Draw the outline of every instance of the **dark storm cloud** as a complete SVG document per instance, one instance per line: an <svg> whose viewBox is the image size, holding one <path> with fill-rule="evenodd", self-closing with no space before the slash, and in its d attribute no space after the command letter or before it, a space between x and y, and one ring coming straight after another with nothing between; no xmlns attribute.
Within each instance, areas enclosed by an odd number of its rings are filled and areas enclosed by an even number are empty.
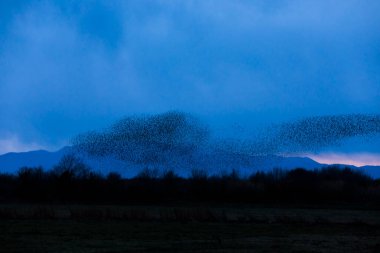
<svg viewBox="0 0 380 253"><path fill-rule="evenodd" d="M72 135L86 130L105 126L121 116L133 113L155 113L176 109L206 116L224 114L231 118L237 113L253 120L253 124L262 122L265 117L271 121L279 121L313 115L360 113L380 113L380 72L380 40L379 1L367 1L351 0L335 2L327 1L246 1L204 0L195 1L10 1L1 6L0 43L0 141L18 140L22 143L38 143L43 146L61 146ZM219 124L222 119L217 119L214 123Z"/></svg>

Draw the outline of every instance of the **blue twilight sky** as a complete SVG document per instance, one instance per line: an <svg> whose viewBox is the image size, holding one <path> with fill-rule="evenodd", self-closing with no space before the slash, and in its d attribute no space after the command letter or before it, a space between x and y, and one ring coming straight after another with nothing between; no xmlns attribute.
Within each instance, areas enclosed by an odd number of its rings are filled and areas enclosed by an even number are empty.
<svg viewBox="0 0 380 253"><path fill-rule="evenodd" d="M54 149L66 144L73 135L85 131L104 127L122 116L143 113L157 113L173 110L187 111L205 119L220 132L231 133L234 129L248 134L257 126L270 122L278 122L311 116L356 113L380 114L380 0L266 0L236 1L226 0L146 1L142 0L128 1L78 1L70 0L54 1L2 0L0 4L0 153L41 148ZM380 152L380 137L360 144L357 152ZM337 148L333 152L350 152L350 148Z"/></svg>

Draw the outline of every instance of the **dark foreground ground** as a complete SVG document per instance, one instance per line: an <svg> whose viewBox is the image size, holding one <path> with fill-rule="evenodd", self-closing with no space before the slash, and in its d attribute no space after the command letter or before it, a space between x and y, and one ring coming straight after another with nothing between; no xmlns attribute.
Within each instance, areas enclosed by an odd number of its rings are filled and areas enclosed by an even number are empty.
<svg viewBox="0 0 380 253"><path fill-rule="evenodd" d="M186 206L182 205L170 206L128 206L36 205L0 205L0 252L157 252L322 252L380 252L380 212L376 210L360 210L353 208L300 208L237 206Z"/></svg>

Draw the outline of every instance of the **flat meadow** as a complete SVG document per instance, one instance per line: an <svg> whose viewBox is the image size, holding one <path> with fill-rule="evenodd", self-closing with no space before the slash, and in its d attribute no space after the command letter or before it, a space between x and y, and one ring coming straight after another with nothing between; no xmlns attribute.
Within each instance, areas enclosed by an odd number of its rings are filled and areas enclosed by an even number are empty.
<svg viewBox="0 0 380 253"><path fill-rule="evenodd" d="M324 206L320 207L262 206L232 204L224 205L178 203L167 205L137 205L133 206L119 205L47 205L9 204L0 206L0 243L2 252L179 252L340 252L380 252L380 211L355 207Z"/></svg>

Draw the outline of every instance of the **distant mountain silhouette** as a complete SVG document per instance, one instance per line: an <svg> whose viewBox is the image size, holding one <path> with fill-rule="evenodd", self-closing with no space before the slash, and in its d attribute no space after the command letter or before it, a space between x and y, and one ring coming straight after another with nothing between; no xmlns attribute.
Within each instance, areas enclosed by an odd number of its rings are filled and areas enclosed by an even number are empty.
<svg viewBox="0 0 380 253"><path fill-rule="evenodd" d="M17 152L7 153L0 156L0 173L16 173L20 168L24 166L31 167L35 167L40 166L47 170L52 169L60 160L64 155L73 152L73 149L70 147L65 147L55 152L51 152L44 150L37 150L33 151L16 153ZM125 173L125 164L119 161L109 159L105 161L101 161L94 159L81 155L80 158L94 170L104 172L102 173L107 173L111 171L115 171L119 172L123 175L129 176L129 173Z"/></svg>
<svg viewBox="0 0 380 253"><path fill-rule="evenodd" d="M326 164L321 164L307 157L285 157L273 155L263 156L250 156L242 154L226 153L209 153L207 154L199 153L193 155L190 160L181 160L167 165L170 169L174 169L180 176L188 176L191 168L207 170L209 174L228 172L234 169L238 170L242 175L250 175L256 171L268 171L274 168L290 169L299 168L312 169L321 168L327 166ZM50 169L57 164L63 155L72 152L72 147L65 147L55 152L51 152L43 150L15 153L8 153L0 156L0 173L16 173L21 167L26 166L32 167L41 166L45 169ZM108 158L100 159L93 159L86 156L81 156L84 162L90 166L94 170L105 174L113 171L117 172L126 177L131 177L135 175L145 167L142 165L137 165ZM358 167L351 165L338 165L345 166L362 171L374 178L380 178L380 166L366 166ZM164 169L164 165L159 166Z"/></svg>
<svg viewBox="0 0 380 253"><path fill-rule="evenodd" d="M17 172L20 167L27 166L33 167L40 166L44 168L49 169L53 167L60 160L63 155L70 151L71 147L65 147L55 152L51 152L43 150L37 150L33 151L16 153L16 152L7 153L0 156L0 172L5 173L3 172L12 173Z"/></svg>

